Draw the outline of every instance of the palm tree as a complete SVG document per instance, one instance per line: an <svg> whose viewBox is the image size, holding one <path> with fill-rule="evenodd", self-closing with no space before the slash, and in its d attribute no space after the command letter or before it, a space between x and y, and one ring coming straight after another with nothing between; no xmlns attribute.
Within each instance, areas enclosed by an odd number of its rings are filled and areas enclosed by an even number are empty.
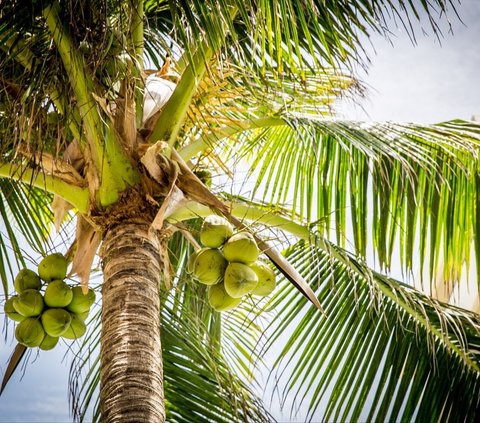
<svg viewBox="0 0 480 423"><path fill-rule="evenodd" d="M362 88L351 74L356 64L367 65L361 40L373 32L387 32L385 16L393 15L411 32L411 24L424 12L437 33L436 15L454 9L453 1L409 2L402 0L308 1L263 1L61 0L30 1L12 0L0 8L0 174L2 231L0 241L1 278L6 297L14 269L28 265L20 242L26 242L41 256L51 251L49 233L53 222L63 232L74 274L85 288L98 247L102 262L101 313L91 318L89 331L71 368L73 417L82 421L90 409L103 421L225 421L268 421L271 417L250 384L255 368L267 367L273 380L280 379L284 397L308 405L308 418L331 420L445 419L474 421L479 406L480 316L432 298L367 266L366 257L371 245L384 271L391 267L393 250L399 248L403 269L411 271L418 254L427 287L435 282L433 276L441 270L449 282L457 281L474 245L477 268L480 255L478 220L480 126L457 120L434 125L347 122L333 118L333 101ZM222 214L237 227L251 231L281 277L275 295L265 300L248 299L231 313L219 314L208 305L205 287L190 280L185 266L195 247L201 218L213 213ZM4 383L26 349L18 346ZM234 187L248 182L246 193ZM204 169L212 174L211 185Z"/></svg>

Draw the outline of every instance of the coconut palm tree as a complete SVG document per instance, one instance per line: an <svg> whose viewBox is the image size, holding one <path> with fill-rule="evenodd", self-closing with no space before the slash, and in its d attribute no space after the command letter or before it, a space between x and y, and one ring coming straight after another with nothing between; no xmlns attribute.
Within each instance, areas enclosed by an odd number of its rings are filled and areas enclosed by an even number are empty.
<svg viewBox="0 0 480 423"><path fill-rule="evenodd" d="M74 417L115 421L268 421L272 418L256 394L251 381L258 369L267 369L288 407L307 406L307 418L330 420L474 420L479 406L480 316L428 296L369 267L366 255L373 249L384 273L390 269L394 250L399 249L403 270L411 272L418 256L425 286L434 285L434 275L442 270L446 281L458 282L464 265L480 258L478 220L480 126L471 122L453 121L435 125L348 122L333 118L333 101L362 90L352 70L368 62L361 44L371 33L387 31L388 16L394 16L411 34L414 22L424 13L434 34L438 32L437 16L456 9L453 1L415 2L400 0L310 1L269 1L55 0L33 1L15 0L3 3L0 12L0 182L1 194L0 273L6 297L17 268L29 265L21 243L28 243L41 257L53 251L49 235L54 225L64 238L72 276L86 290L96 253L101 256L101 312L92 317L71 369L71 392ZM197 248L201 219L210 214L221 214L239 230L249 231L279 276L278 288L268 299L247 296L237 309L219 314L209 305L206 287L193 281L187 272L188 259ZM26 348L20 344L12 357L4 384L23 356Z"/></svg>

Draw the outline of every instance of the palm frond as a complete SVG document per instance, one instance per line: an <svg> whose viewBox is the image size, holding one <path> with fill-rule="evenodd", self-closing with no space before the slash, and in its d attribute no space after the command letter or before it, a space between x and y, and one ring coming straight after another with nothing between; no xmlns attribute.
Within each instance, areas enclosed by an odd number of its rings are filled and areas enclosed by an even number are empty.
<svg viewBox="0 0 480 423"><path fill-rule="evenodd" d="M252 339L260 339L256 351L245 363L253 369L253 362L263 357L274 369L271 376L275 389L283 389L281 399L286 409L294 410L304 405L309 414L300 417L315 420L406 420L417 418L440 420L455 415L467 420L475 419L478 407L480 360L480 321L478 315L431 299L408 286L371 270L360 260L317 234L301 241L288 250L287 258L313 286L325 310L323 314L312 308L290 284L286 283L266 305L251 304L259 313L268 310L274 315L269 327L256 332ZM230 321L236 323L222 335L232 333L244 333L252 317L241 309L222 320L224 330ZM242 347L234 338L225 344L231 346L234 356L242 354ZM455 399L462 391L466 385L474 395L455 403ZM263 230L261 222L252 222L255 230ZM259 204L259 212L269 210L266 205ZM257 318L252 319L261 327Z"/></svg>
<svg viewBox="0 0 480 423"><path fill-rule="evenodd" d="M297 89L320 68L331 67L350 58L360 45L357 32L382 31L386 23L384 12L403 17L406 21L418 19L418 11L425 10L428 17L447 10L452 2L443 0L417 6L402 2L368 2L364 0L342 3L304 2L285 0L275 3L242 1L172 2L149 0L144 3L147 22L145 36L146 51L153 63L160 67L159 53L162 57L183 54L192 61L204 48L221 53L213 67L226 65L226 69L236 64L238 70L251 69L247 72L237 72L245 85L269 86L273 90L278 89L286 78L297 79ZM14 95L14 102L20 110L10 116L30 116L23 123L32 139L31 128L40 128L45 131L41 118L54 106L57 113L64 116L61 129L67 125L79 137L79 121L69 78L69 70L64 67L57 49L49 43L50 35L42 13L44 7L55 7L56 1L40 4L17 0L4 6L0 15L0 44L2 71L8 70L5 80L10 88L24 85L20 81L27 81L28 91ZM118 82L130 72L139 75L142 66L135 56L126 34L130 31L132 6L119 1L88 1L69 0L60 4L58 21L70 23L66 31L71 39L71 44L93 84L91 88L99 97L114 100L118 95ZM53 140L63 139L59 130L51 135ZM15 122L8 135L14 134L13 128L23 122ZM186 61L178 67L181 72L185 67ZM38 134L37 144L45 138ZM63 92L58 92L57 87L62 87ZM431 21L435 30L435 20Z"/></svg>
<svg viewBox="0 0 480 423"><path fill-rule="evenodd" d="M333 106L335 101L354 92L361 95L362 88L358 82L351 76L334 69L326 69L320 74L307 71L302 78L298 75L286 76L280 81L276 81L274 75L270 73L265 74L260 84L255 78L254 74L244 69L223 64L221 68L210 68L208 76L202 81L192 101L184 127L185 134L183 143L191 142L199 135L215 137L215 132L242 125L246 118L251 120L260 119L266 116L275 116L283 114L286 109L292 112L311 114L318 116L330 116L333 112Z"/></svg>
<svg viewBox="0 0 480 423"><path fill-rule="evenodd" d="M43 254L49 241L50 224L53 218L50 206L51 197L36 189L10 179L0 178L0 261L2 265L0 272L4 294L8 295L8 288L14 278L14 274L19 268L28 267L30 261L25 248L25 242L31 249Z"/></svg>
<svg viewBox="0 0 480 423"><path fill-rule="evenodd" d="M480 137L480 126L472 122L454 121L433 125L385 123L364 123L293 116L289 116L282 125L283 116L264 120L265 127L232 131L229 142L223 141L215 151L223 161L240 158L250 165L249 175L253 184L251 198L257 197L275 207L289 208L292 215L320 228L328 236L332 235L331 228L335 227L334 235L340 245L346 245L346 234L350 227L353 234L353 247L361 256L366 257L368 243L372 242L381 265L390 269L394 247L399 244L402 266L411 271L415 265L414 252L418 247L421 255L420 274L433 278L440 269L446 281L458 281L462 274L462 264L469 261L471 244L477 239L475 216L468 211L476 209L476 174Z"/></svg>
<svg viewBox="0 0 480 423"><path fill-rule="evenodd" d="M81 139L82 125L80 121L75 90L79 87L69 82L73 70L65 66L58 47L51 43L51 34L43 14L50 7L57 8L58 2L54 1L34 4L28 1L14 1L2 7L0 14L0 61L2 70L0 80L0 103L9 119L1 123L6 125L3 132L11 145L13 141L26 143L34 150L60 154L73 137ZM112 100L118 97L118 83L125 75L129 58L135 58L135 53L128 39L121 35L128 31L130 7L120 2L107 2L101 1L81 2L74 0L59 5L58 20L69 25L63 32L68 33L71 50L75 52L76 60L84 65L82 75L91 85L89 90L101 98ZM132 66L142 67L134 59Z"/></svg>
<svg viewBox="0 0 480 423"><path fill-rule="evenodd" d="M51 82L56 79L53 72L49 72L49 66L55 67L55 63L46 56L40 56L38 62L33 59L25 63L20 63L12 59L0 46L0 64L2 71L0 77L0 155L2 164L13 159L21 142L38 151L48 151L54 153L60 148L65 137L61 132L67 122L58 117L62 110L58 110L50 97L49 87L55 86ZM22 54L17 51L18 57Z"/></svg>
<svg viewBox="0 0 480 423"><path fill-rule="evenodd" d="M317 69L327 66L352 65L357 62L364 63L367 56L360 39L373 33L387 34L389 25L401 25L414 40L416 27L423 26L423 30L430 30L441 35L441 27L438 22L449 11L455 15L455 0L439 0L417 3L402 0L376 1L359 0L338 2L282 0L273 3L268 1L214 1L170 2L147 0L145 5L149 28L158 31L157 41L163 45L162 39L169 38L177 51L186 52L187 57L192 58L195 51L202 48L201 43L205 43L217 52L222 46L218 41L225 38L225 30L229 31L224 53L226 58L239 64L248 65L259 78L269 71L274 72L279 81L283 75L301 74L308 69ZM423 25L422 14L428 25ZM169 33L168 37L161 35Z"/></svg>
<svg viewBox="0 0 480 423"><path fill-rule="evenodd" d="M276 358L274 375L286 386L283 395L284 402L289 396L288 406L293 408L305 401L308 411L307 420L346 421L441 420L455 417L461 420L475 420L478 413L480 350L480 319L476 314L434 301L405 285L371 271L349 254L317 238L311 244L301 241L288 250L288 258L314 286L326 313L322 315L315 310L286 283L271 300L269 305L278 315L269 328L268 348ZM279 342L287 335L288 341ZM463 395L467 386L469 395Z"/></svg>

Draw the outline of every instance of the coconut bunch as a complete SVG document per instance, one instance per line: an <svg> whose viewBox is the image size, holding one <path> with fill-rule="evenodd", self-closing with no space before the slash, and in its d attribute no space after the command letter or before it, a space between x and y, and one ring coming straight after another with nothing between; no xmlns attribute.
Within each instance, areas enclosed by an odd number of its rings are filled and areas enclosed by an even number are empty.
<svg viewBox="0 0 480 423"><path fill-rule="evenodd" d="M217 215L210 215L204 219L200 233L200 241L204 248L195 251L189 258L186 271L191 274L194 279L203 284L208 285L208 299L211 306L217 311L224 311L232 309L239 305L243 298L250 294L260 296L267 296L274 290L276 283L275 273L265 262L259 259L260 251L254 238L248 231L241 231L234 234L233 227L225 218Z"/></svg>
<svg viewBox="0 0 480 423"><path fill-rule="evenodd" d="M18 323L15 330L15 337L20 344L30 348L38 347L43 350L49 350L55 347L60 337L68 339L77 339L84 335L86 331L85 320L95 300L95 292L90 288L85 296L80 286L70 286L65 280L67 272L68 262L62 254L54 253L43 258L38 266L38 273L29 269L22 269L15 278L14 283L16 294L12 296L5 302L4 309L6 315Z"/></svg>

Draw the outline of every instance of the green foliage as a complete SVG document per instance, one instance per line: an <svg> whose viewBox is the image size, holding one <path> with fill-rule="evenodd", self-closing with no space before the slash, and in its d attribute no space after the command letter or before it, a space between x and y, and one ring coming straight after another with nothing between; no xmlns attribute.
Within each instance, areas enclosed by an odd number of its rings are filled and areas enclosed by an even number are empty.
<svg viewBox="0 0 480 423"><path fill-rule="evenodd" d="M372 242L381 266L390 269L394 249L399 247L402 264L407 270L411 270L416 249L420 250L422 257L422 272L426 270L431 281L440 270L448 282L460 279L464 262L469 262L471 246L476 234L476 218L470 211L476 209L476 180L480 126L474 122L454 121L433 125L349 122L315 117L285 114L274 126L250 130L247 138L244 132L235 135L229 144L222 144L217 153L224 159L235 155L251 159L250 174L255 177L252 198L256 196L277 209L289 204L290 216L318 228L326 235L335 227L336 242L345 246L347 228L352 227L355 252L365 258L368 242ZM369 238L370 226L374 236ZM439 254L444 254L444 260L439 259Z"/></svg>
<svg viewBox="0 0 480 423"><path fill-rule="evenodd" d="M308 418L339 421L448 420L453 415L471 422L478 418L480 386L478 382L480 333L480 318L477 314L435 301L403 284L374 272L366 271L363 263L348 253L331 245L327 249L319 247L320 242L309 244L302 241L289 250L288 257L306 279L312 283L325 310L324 314L315 310L286 283L275 295L269 304L277 315L269 329L266 350L280 351L275 365L275 374L285 378L286 387L282 395L308 404ZM289 333L287 342L280 338ZM332 249L338 258L332 259Z"/></svg>

